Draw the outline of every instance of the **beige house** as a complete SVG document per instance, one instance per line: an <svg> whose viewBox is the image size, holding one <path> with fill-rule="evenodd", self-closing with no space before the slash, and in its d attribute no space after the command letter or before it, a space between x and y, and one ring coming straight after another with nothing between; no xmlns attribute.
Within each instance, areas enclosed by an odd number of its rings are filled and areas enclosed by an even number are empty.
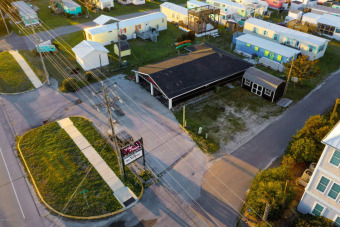
<svg viewBox="0 0 340 227"><path fill-rule="evenodd" d="M93 3L96 4L97 7L103 10L105 8L111 9L109 8L114 7L114 1L112 0L93 0Z"/></svg>
<svg viewBox="0 0 340 227"><path fill-rule="evenodd" d="M108 45L112 42L117 42L118 33L126 35L127 39L136 38L136 31L143 32L148 31L153 28L158 31L167 30L167 20L166 15L160 12L156 13L148 14L142 16L120 21L113 17L105 16L101 16L94 21L99 25L91 28L84 29L85 35L86 40L95 41L100 43L104 45ZM119 30L118 32L117 23L119 23Z"/></svg>
<svg viewBox="0 0 340 227"><path fill-rule="evenodd" d="M185 24L189 23L188 22L188 9L182 6L178 5L169 2L165 2L160 5L160 9L162 13L166 15L167 19L167 21L172 22L178 22L182 21Z"/></svg>

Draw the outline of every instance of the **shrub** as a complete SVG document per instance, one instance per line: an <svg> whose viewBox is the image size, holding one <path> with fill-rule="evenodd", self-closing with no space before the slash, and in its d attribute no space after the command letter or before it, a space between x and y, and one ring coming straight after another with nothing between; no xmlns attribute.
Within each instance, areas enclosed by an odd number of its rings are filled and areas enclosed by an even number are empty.
<svg viewBox="0 0 340 227"><path fill-rule="evenodd" d="M293 225L293 226L298 227L312 227L317 226L330 227L334 226L332 221L328 219L321 216L314 216L310 214L304 214L294 220Z"/></svg>
<svg viewBox="0 0 340 227"><path fill-rule="evenodd" d="M189 31L188 34L188 39L190 39L192 41L196 40L195 39L195 32L193 31Z"/></svg>
<svg viewBox="0 0 340 227"><path fill-rule="evenodd" d="M64 91L72 92L77 90L77 83L75 79L73 78L66 78L68 79L64 79L62 83L62 88L63 86Z"/></svg>
<svg viewBox="0 0 340 227"><path fill-rule="evenodd" d="M183 41L190 39L189 38L187 33L183 33L181 36Z"/></svg>
<svg viewBox="0 0 340 227"><path fill-rule="evenodd" d="M110 8L106 7L102 9L106 12L110 11L109 10L109 9Z"/></svg>
<svg viewBox="0 0 340 227"><path fill-rule="evenodd" d="M113 11L115 8L114 7L110 7L110 11Z"/></svg>
<svg viewBox="0 0 340 227"><path fill-rule="evenodd" d="M71 16L71 14L69 13L64 14L66 15L66 18L70 18Z"/></svg>
<svg viewBox="0 0 340 227"><path fill-rule="evenodd" d="M91 82L89 81L93 81L94 77L92 73L90 72L86 72L85 77L86 81Z"/></svg>
<svg viewBox="0 0 340 227"><path fill-rule="evenodd" d="M184 41L183 40L182 36L180 36L175 40L178 42Z"/></svg>
<svg viewBox="0 0 340 227"><path fill-rule="evenodd" d="M322 152L322 144L318 144L314 139L307 137L303 138L302 138L295 140L292 143L290 149L290 153L298 163L301 162L317 162Z"/></svg>

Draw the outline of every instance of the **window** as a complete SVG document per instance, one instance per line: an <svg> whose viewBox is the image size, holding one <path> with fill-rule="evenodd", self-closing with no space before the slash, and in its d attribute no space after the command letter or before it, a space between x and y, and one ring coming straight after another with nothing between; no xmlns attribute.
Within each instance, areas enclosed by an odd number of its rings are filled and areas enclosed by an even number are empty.
<svg viewBox="0 0 340 227"><path fill-rule="evenodd" d="M108 33L112 33L112 31L108 31Z"/></svg>
<svg viewBox="0 0 340 227"><path fill-rule="evenodd" d="M325 46L326 45L323 45L319 47L319 52L323 51L323 50Z"/></svg>
<svg viewBox="0 0 340 227"><path fill-rule="evenodd" d="M227 19L226 18L224 14L223 16L223 20Z"/></svg>
<svg viewBox="0 0 340 227"><path fill-rule="evenodd" d="M136 30L141 29L141 24L137 25L135 25Z"/></svg>
<svg viewBox="0 0 340 227"><path fill-rule="evenodd" d="M250 86L251 84L250 80L245 79L244 82L245 85Z"/></svg>
<svg viewBox="0 0 340 227"><path fill-rule="evenodd" d="M175 14L176 13L172 12L172 18L175 18Z"/></svg>
<svg viewBox="0 0 340 227"><path fill-rule="evenodd" d="M337 217L334 222L335 226L340 227L340 217Z"/></svg>
<svg viewBox="0 0 340 227"><path fill-rule="evenodd" d="M251 45L252 44L247 44L247 47L250 47Z"/></svg>
<svg viewBox="0 0 340 227"><path fill-rule="evenodd" d="M271 51L266 50L264 54L266 56L268 56L270 52Z"/></svg>
<svg viewBox="0 0 340 227"><path fill-rule="evenodd" d="M220 6L220 4L215 2L214 5L214 6L219 8Z"/></svg>
<svg viewBox="0 0 340 227"><path fill-rule="evenodd" d="M268 33L265 29L263 32L263 35L267 35Z"/></svg>
<svg viewBox="0 0 340 227"><path fill-rule="evenodd" d="M88 33L88 39L91 40L92 40L92 35Z"/></svg>
<svg viewBox="0 0 340 227"><path fill-rule="evenodd" d="M264 94L268 96L271 96L272 91L268 90L270 89L265 89L265 90Z"/></svg>
<svg viewBox="0 0 340 227"><path fill-rule="evenodd" d="M162 20L162 23L164 23L164 17Z"/></svg>
<svg viewBox="0 0 340 227"><path fill-rule="evenodd" d="M340 28L336 28L335 31L335 33L340 33Z"/></svg>
<svg viewBox="0 0 340 227"><path fill-rule="evenodd" d="M336 166L339 166L340 162L340 151L336 150L335 151L330 161L330 163Z"/></svg>
<svg viewBox="0 0 340 227"><path fill-rule="evenodd" d="M322 192L324 192L328 185L330 181L330 180L322 176L320 180L318 186L317 184L317 189Z"/></svg>
<svg viewBox="0 0 340 227"><path fill-rule="evenodd" d="M280 61L282 60L282 56L281 55L277 55L277 60Z"/></svg>
<svg viewBox="0 0 340 227"><path fill-rule="evenodd" d="M312 212L312 214L314 214L316 216L320 216L321 215L323 210L324 210L324 207L319 204L316 204Z"/></svg>
<svg viewBox="0 0 340 227"><path fill-rule="evenodd" d="M126 28L122 29L121 30L121 34L125 34L126 32Z"/></svg>
<svg viewBox="0 0 340 227"><path fill-rule="evenodd" d="M259 47L255 47L254 49L255 51L259 51Z"/></svg>
<svg viewBox="0 0 340 227"><path fill-rule="evenodd" d="M338 197L340 190L340 185L339 185L335 183L334 183L331 189L328 194L328 196L332 198L332 199L336 199Z"/></svg>
<svg viewBox="0 0 340 227"><path fill-rule="evenodd" d="M278 34L274 34L273 37L274 40L279 41L279 35Z"/></svg>
<svg viewBox="0 0 340 227"><path fill-rule="evenodd" d="M256 33L258 32L258 28L254 27L253 26L253 31L251 32Z"/></svg>
<svg viewBox="0 0 340 227"><path fill-rule="evenodd" d="M316 47L311 45L307 46L309 47L308 51L312 53L314 53L316 49Z"/></svg>

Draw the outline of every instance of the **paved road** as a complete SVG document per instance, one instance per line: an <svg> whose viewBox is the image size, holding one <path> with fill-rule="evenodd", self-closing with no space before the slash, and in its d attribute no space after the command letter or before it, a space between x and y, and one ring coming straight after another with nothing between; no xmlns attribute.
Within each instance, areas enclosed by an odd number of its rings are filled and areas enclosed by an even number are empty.
<svg viewBox="0 0 340 227"><path fill-rule="evenodd" d="M10 36L5 37L0 40L0 51L6 51L15 49L20 50L31 50L35 48L35 44L31 41L36 39L33 35L27 36L19 36L13 32ZM96 25L93 21L75 25L63 26L58 28L47 31L37 33L38 39L44 41L57 38L57 37L72 33L83 30L88 27L92 27ZM154 10L151 10L134 13L118 16L116 18L123 20L152 13L159 12L159 8Z"/></svg>
<svg viewBox="0 0 340 227"><path fill-rule="evenodd" d="M277 157L282 155L292 136L303 126L305 122L310 116L324 113L332 107L336 98L340 97L340 70L331 76L321 85L310 94L298 103L289 109L276 121L270 125L249 141L231 154L221 159L207 171L203 180L201 198L206 198L205 191L210 193L216 197L221 199L221 203L225 200L238 210L240 210L243 204L243 200L253 178L258 170L265 168ZM237 220L237 212L226 213L213 208L214 201L211 200L201 204L206 208L211 210L212 216L216 217L216 221L224 225L227 223L231 223L235 224ZM207 184L213 184L223 198L217 193L209 188ZM232 190L227 189L226 184Z"/></svg>

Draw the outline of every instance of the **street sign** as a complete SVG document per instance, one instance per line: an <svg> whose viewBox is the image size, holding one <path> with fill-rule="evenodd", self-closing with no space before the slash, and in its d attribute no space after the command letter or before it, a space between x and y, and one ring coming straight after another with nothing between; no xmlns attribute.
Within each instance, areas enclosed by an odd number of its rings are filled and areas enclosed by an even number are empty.
<svg viewBox="0 0 340 227"><path fill-rule="evenodd" d="M79 192L80 194L88 192L88 190L84 190L84 191Z"/></svg>
<svg viewBox="0 0 340 227"><path fill-rule="evenodd" d="M142 157L144 157L143 140L142 138L133 143L133 144L121 148L121 154L123 161L124 165L127 165L136 160Z"/></svg>

